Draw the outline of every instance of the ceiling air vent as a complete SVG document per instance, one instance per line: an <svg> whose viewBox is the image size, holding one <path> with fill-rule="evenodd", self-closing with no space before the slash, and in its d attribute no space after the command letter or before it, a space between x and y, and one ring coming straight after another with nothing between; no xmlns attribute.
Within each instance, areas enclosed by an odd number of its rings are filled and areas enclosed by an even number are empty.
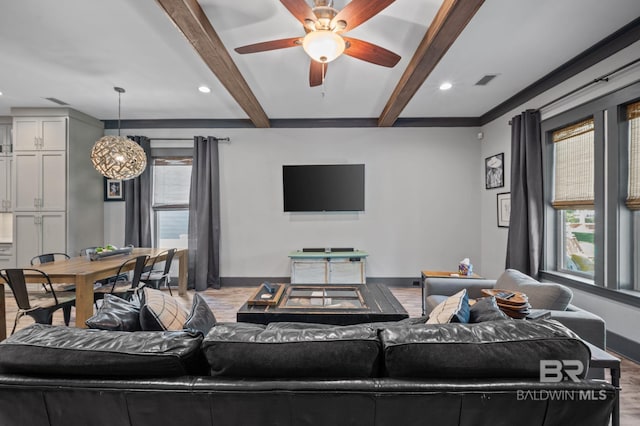
<svg viewBox="0 0 640 426"><path fill-rule="evenodd" d="M60 105L64 106L69 105L69 104L60 100L56 98L50 97L46 98L45 99L57 104Z"/></svg>
<svg viewBox="0 0 640 426"><path fill-rule="evenodd" d="M484 76L474 85L483 86L487 85L490 82L496 77L497 77L497 74L488 74Z"/></svg>

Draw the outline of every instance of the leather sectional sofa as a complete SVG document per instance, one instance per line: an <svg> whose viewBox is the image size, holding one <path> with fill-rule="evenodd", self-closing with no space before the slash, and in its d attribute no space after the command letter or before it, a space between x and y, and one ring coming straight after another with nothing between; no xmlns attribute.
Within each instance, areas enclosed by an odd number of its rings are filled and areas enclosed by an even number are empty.
<svg viewBox="0 0 640 426"><path fill-rule="evenodd" d="M577 380L541 380L540 360L575 360L587 366L590 356L589 349L579 337L555 320L499 320L476 323L424 324L424 319L412 319L394 323L343 326L291 323L272 323L266 326L242 323L219 323L205 335L190 331L145 331L131 332L82 329L34 324L0 343L0 426L171 425L279 425L290 426L313 425L560 425L564 424L607 425L618 394L607 382L585 379L583 371Z"/></svg>

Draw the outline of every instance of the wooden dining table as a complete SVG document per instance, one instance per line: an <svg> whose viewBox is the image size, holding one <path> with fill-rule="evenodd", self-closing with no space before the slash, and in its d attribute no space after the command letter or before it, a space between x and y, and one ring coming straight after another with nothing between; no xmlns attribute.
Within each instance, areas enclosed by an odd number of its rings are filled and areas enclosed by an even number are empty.
<svg viewBox="0 0 640 426"><path fill-rule="evenodd" d="M158 261L166 260L166 249L158 248L134 248L130 254L120 254L106 257L93 261L84 256L73 257L69 259L55 261L39 265L36 268L46 273L50 278L52 283L74 284L76 289L75 320L76 327L86 328L85 321L93 315L94 297L94 282L116 275L121 264L127 260L142 255L147 255L151 258L158 257ZM177 249L174 256L178 261L179 267L178 292L181 297L186 294L187 288L188 255L186 249ZM6 316L4 283L0 282L0 341L6 339ZM42 277L25 275L27 282L38 283L42 282ZM136 262L132 262L127 266L127 270L132 270Z"/></svg>

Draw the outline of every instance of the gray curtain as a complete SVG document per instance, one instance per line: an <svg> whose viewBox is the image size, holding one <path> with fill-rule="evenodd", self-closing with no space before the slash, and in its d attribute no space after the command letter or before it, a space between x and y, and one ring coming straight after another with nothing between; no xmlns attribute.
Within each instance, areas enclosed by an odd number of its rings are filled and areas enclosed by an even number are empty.
<svg viewBox="0 0 640 426"><path fill-rule="evenodd" d="M543 197L542 148L539 111L528 110L512 119L511 154L511 208L506 257L506 267L518 270L537 279L541 265L543 236Z"/></svg>
<svg viewBox="0 0 640 426"><path fill-rule="evenodd" d="M196 136L194 140L193 161L189 205L188 260L189 258L188 286L198 291L204 290L209 287L220 288L219 253L220 227L220 210L219 206L220 196L218 149L218 140L214 137L205 138Z"/></svg>
<svg viewBox="0 0 640 426"><path fill-rule="evenodd" d="M132 140L138 143L145 151L147 158L147 166L142 174L136 178L124 181L125 209L125 245L131 244L137 247L152 247L151 212L151 156L150 139L144 136L127 136Z"/></svg>

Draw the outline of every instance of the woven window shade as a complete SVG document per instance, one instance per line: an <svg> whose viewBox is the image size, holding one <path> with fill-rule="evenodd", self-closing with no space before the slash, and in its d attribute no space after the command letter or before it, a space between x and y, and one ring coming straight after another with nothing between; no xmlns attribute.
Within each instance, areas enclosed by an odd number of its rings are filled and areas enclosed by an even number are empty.
<svg viewBox="0 0 640 426"><path fill-rule="evenodd" d="M628 189L627 206L633 210L640 210L640 102L638 102L627 106L627 117L629 124L629 172Z"/></svg>
<svg viewBox="0 0 640 426"><path fill-rule="evenodd" d="M552 204L555 209L592 209L594 205L594 123L593 118L555 131L552 136L555 150L554 199Z"/></svg>

